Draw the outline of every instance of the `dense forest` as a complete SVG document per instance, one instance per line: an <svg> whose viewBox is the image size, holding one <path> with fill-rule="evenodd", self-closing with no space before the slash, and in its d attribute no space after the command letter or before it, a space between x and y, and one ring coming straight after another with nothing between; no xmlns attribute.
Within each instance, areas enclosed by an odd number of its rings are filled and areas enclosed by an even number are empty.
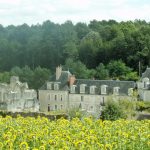
<svg viewBox="0 0 150 150"><path fill-rule="evenodd" d="M62 24L56 24L48 20L40 24L29 26L25 24L17 26L11 25L4 27L0 24L0 82L9 82L10 76L15 75L19 76L22 82L28 82L30 88L38 89L55 71L56 66L61 64L64 70L68 70L78 78L89 78L92 76L96 79L106 80L111 78L115 79L119 77L122 80L133 80L135 81L139 79L138 73L139 67L139 60L141 63L141 72L144 72L148 65L150 67L150 24L144 20L139 20L123 22L118 22L114 20L105 21L105 20L100 21L94 20L87 24L79 22L75 25L69 20Z"/></svg>

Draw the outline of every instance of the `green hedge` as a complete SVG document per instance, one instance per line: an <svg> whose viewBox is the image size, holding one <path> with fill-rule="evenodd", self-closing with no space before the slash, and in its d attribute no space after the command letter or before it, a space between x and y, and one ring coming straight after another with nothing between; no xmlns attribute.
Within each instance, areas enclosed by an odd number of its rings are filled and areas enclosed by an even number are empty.
<svg viewBox="0 0 150 150"><path fill-rule="evenodd" d="M10 111L4 110L0 110L0 117L1 115L4 119L7 115L10 115L11 117L12 112Z"/></svg>

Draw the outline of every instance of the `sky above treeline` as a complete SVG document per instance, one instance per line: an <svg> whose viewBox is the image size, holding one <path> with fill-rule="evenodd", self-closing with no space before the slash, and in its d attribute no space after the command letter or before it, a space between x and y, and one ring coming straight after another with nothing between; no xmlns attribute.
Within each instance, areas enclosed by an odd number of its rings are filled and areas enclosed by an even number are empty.
<svg viewBox="0 0 150 150"><path fill-rule="evenodd" d="M61 24L68 20L70 20L75 24L78 22L83 22L88 24L90 21L95 19L100 21L103 20L107 20L112 19L118 21L118 22L123 21L131 20L133 21L136 19L147 20L145 21L150 22L150 0L0 0L0 22L3 26L14 25L20 25L24 23L28 23L26 24L30 25L34 24L35 26L37 23L42 24L43 21L49 20L55 23L57 23Z"/></svg>

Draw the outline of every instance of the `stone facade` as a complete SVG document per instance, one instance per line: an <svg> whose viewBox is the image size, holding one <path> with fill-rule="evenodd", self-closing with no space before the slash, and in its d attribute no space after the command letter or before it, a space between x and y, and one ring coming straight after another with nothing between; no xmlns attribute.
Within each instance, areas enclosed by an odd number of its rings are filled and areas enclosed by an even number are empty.
<svg viewBox="0 0 150 150"><path fill-rule="evenodd" d="M137 86L138 93L139 97L139 100L148 101L150 101L150 80L149 82L150 78L150 68L145 69L147 70L142 74L142 76L138 82L136 82Z"/></svg>
<svg viewBox="0 0 150 150"><path fill-rule="evenodd" d="M28 88L28 84L26 83L22 83L19 81L19 77L13 76L10 80L10 84L0 84L0 110L17 111L22 111L27 110L36 112L39 111L39 103L37 99L37 94L35 90L31 89Z"/></svg>
<svg viewBox="0 0 150 150"><path fill-rule="evenodd" d="M40 111L49 111L62 110L66 110L67 107L68 109L68 91L63 91L47 90L39 90L39 97L40 107Z"/></svg>
<svg viewBox="0 0 150 150"><path fill-rule="evenodd" d="M74 75L73 75L68 71L62 71L62 68L58 66L56 69L56 73L39 89L39 94L40 110L49 111L54 111L62 109L63 110L68 110L69 108L76 107L80 107L90 113L92 113L99 114L99 110L105 105L105 103L109 97L109 96L113 94L116 95L115 100L116 100L121 97L131 97L133 94L133 90L135 85L134 81L124 81L114 80L116 81L110 80L94 80L94 78L88 79L76 79Z"/></svg>

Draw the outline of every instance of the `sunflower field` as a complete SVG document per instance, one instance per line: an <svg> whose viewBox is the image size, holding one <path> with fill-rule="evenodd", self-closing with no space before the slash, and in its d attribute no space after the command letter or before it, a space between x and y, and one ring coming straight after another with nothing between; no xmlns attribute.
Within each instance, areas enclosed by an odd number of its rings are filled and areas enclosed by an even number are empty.
<svg viewBox="0 0 150 150"><path fill-rule="evenodd" d="M150 150L150 120L137 121L131 120L133 121L123 120L117 120L112 122L110 121L94 120L91 115L89 118L85 118L82 121L75 117L72 121L66 120L63 118L51 122L46 118L40 117L39 115L37 119L30 117L24 118L19 115L16 119L9 117L11 116L6 116L6 118L2 118L0 115L0 150L79 150L77 149L84 150L129 150L127 149L136 150Z"/></svg>

